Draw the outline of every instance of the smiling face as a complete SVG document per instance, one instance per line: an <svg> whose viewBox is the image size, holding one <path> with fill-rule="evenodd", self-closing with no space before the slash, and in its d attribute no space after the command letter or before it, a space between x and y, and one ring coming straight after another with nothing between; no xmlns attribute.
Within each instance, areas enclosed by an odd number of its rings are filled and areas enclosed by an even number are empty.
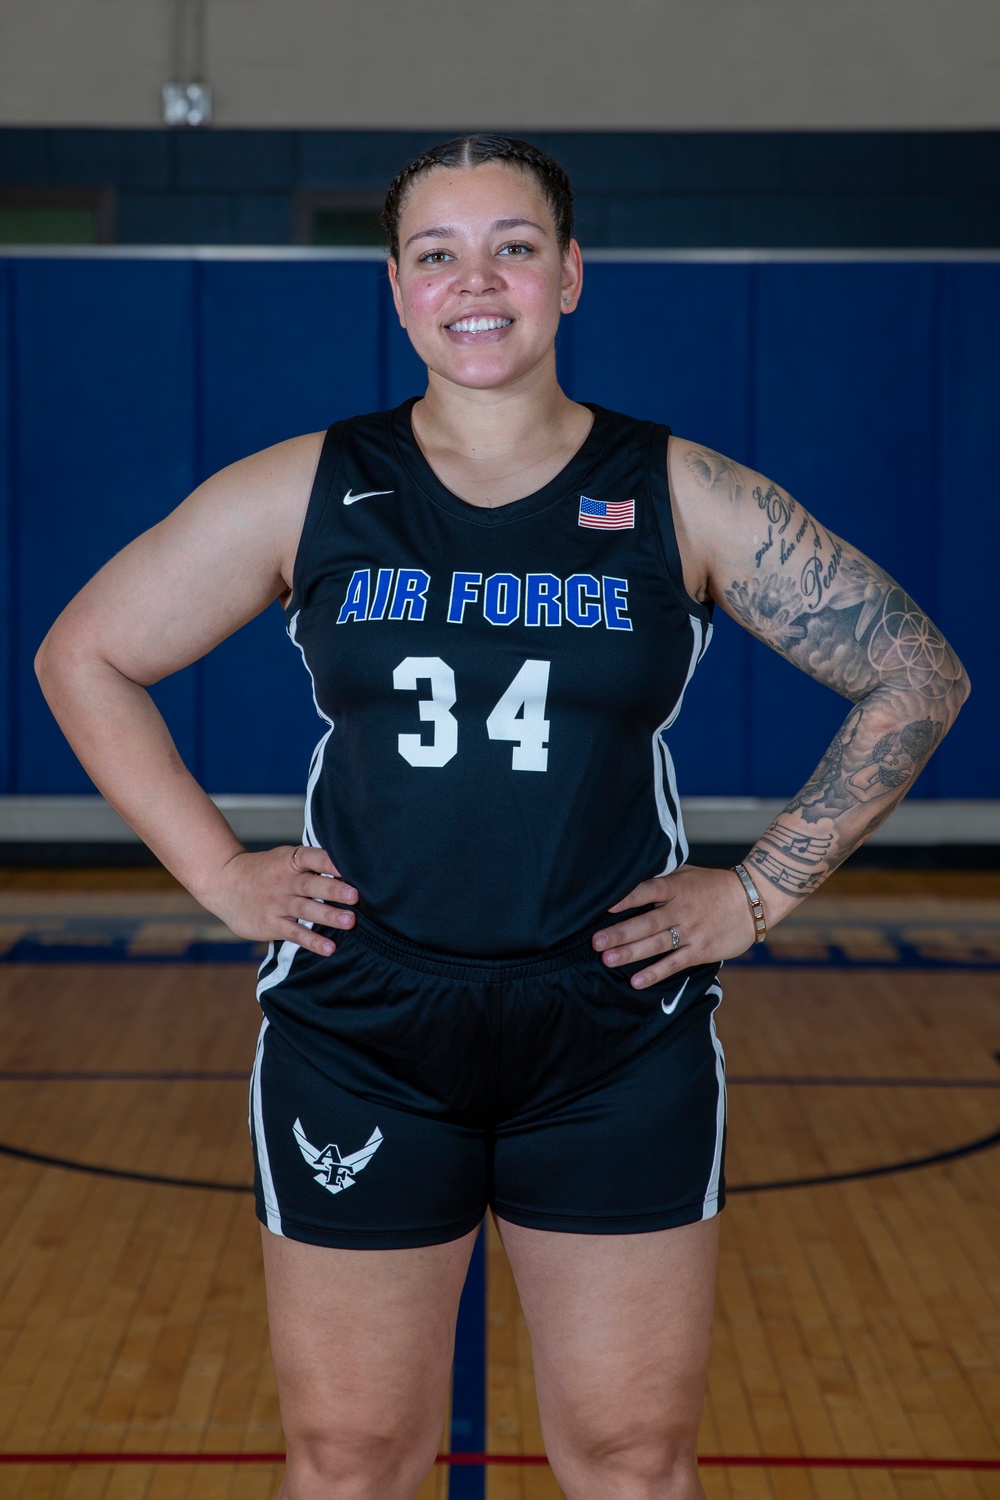
<svg viewBox="0 0 1000 1500"><path fill-rule="evenodd" d="M545 196L532 173L497 161L470 168L435 167L416 179L404 203L401 217L399 261L389 261L389 273L397 311L414 347L433 375L470 389L494 389L516 383L554 363L554 340L560 316L576 307L582 279L579 249L573 240L563 255Z"/></svg>

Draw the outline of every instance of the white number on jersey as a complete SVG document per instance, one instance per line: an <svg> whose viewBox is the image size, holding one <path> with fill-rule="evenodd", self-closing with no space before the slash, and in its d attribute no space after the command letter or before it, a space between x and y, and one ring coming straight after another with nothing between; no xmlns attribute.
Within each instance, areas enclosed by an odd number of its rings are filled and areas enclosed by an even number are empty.
<svg viewBox="0 0 1000 1500"><path fill-rule="evenodd" d="M516 771L546 771L550 722L544 717L549 679L550 662L530 659L525 661L513 680L488 717L487 729L490 740L513 740L512 769ZM398 690L415 691L421 681L430 681L432 697L418 699L420 720L434 724L434 735L431 743L424 743L419 734L398 734L399 754L414 767L442 767L454 757L458 748L458 723L451 711L456 702L454 670L439 657L407 657L393 671L393 685Z"/></svg>
<svg viewBox="0 0 1000 1500"><path fill-rule="evenodd" d="M550 722L544 718L550 667L549 661L529 660L525 661L515 677L487 719L487 728L490 739L515 741L515 747L512 753L512 769L516 771L546 771Z"/></svg>
<svg viewBox="0 0 1000 1500"><path fill-rule="evenodd" d="M393 685L397 690L416 690L421 680L430 682L432 698L418 698L419 718L434 725L434 734L430 743L424 743L419 734L398 734L399 754L414 767L442 767L458 753L458 723L451 711L456 701L454 670L438 657L407 657L393 670Z"/></svg>

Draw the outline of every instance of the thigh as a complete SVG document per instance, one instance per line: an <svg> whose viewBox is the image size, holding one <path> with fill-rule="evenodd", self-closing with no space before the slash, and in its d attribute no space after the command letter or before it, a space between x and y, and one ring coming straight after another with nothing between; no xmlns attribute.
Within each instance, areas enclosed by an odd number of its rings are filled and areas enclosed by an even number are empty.
<svg viewBox="0 0 1000 1500"><path fill-rule="evenodd" d="M665 1230L639 1234L571 1234L538 1230L497 1220L512 1268L531 1337L538 1400L547 1449L556 1469L584 1453L654 1445L693 1450L702 1407L712 1333L719 1218L713 1218Z"/></svg>
<svg viewBox="0 0 1000 1500"><path fill-rule="evenodd" d="M445 1115L408 1107L404 1092L383 1063L370 1089L360 1093L317 1067L309 1054L311 1033L282 1021L289 1035L265 1019L261 1028L251 1086L250 1117L258 1217L275 1235L323 1248L336 1247L352 1252L372 1250L396 1251L458 1240L478 1227L486 1208L489 1167L484 1133Z"/></svg>
<svg viewBox="0 0 1000 1500"><path fill-rule="evenodd" d="M299 1242L262 1230L270 1335L284 1425L291 1453L298 1443L322 1439L325 1446L348 1453L393 1446L404 1449L426 1444L431 1459L440 1435L449 1377L458 1304L476 1231L452 1242L404 1250L344 1250Z"/></svg>
<svg viewBox="0 0 1000 1500"><path fill-rule="evenodd" d="M492 1207L499 1219L533 1229L583 1235L629 1235L650 1233L713 1218L723 1206L726 1109L724 1058L714 1024L714 1011L722 993L713 972L701 976L693 1003L685 1004L694 982L679 978L669 996L654 996L645 1016L633 1016L610 988L607 996L597 986L603 975L580 975L580 992L592 1002L586 1009L576 995L552 1006L551 1032L519 1071L530 1081L522 1102L500 1122L495 1139ZM605 1069L595 1077L587 1077L604 1037ZM538 1085L531 1074L532 1066L542 1077Z"/></svg>

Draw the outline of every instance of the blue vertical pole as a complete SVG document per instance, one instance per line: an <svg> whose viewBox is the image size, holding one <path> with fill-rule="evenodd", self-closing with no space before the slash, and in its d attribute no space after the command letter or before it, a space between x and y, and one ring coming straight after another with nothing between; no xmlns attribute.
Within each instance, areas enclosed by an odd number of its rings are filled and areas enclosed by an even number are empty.
<svg viewBox="0 0 1000 1500"><path fill-rule="evenodd" d="M481 1227L475 1243L459 1308L455 1342L450 1447L452 1453L480 1453L484 1451L486 1438L486 1275L485 1228ZM485 1500L485 1468L481 1465L453 1465L450 1470L448 1500Z"/></svg>

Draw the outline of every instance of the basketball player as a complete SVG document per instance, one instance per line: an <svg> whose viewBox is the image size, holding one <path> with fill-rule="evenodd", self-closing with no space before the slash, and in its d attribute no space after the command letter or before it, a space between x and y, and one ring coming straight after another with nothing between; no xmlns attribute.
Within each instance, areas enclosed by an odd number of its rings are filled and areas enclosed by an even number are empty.
<svg viewBox="0 0 1000 1500"><path fill-rule="evenodd" d="M764 476L655 425L568 400L556 382L554 334L581 297L582 268L565 174L530 145L479 135L425 153L394 180L386 205L395 309L429 372L423 397L277 445L213 476L165 520L111 561L66 609L41 647L37 668L50 703L94 782L181 882L240 936L271 941L258 986L264 1017L252 1079L251 1118L273 1347L288 1447L284 1500L405 1500L432 1465L441 1426L458 1300L478 1223L494 1211L527 1316L547 1452L568 1500L699 1497L695 1446L709 1352L725 1129L723 1060L713 1021L720 963L760 940L887 817L953 720L968 690L965 673L939 632L893 580ZM709 637L714 604L853 705L811 780L732 871L689 866L666 735ZM145 688L205 653L279 596L310 681L323 732L311 764L303 845L249 854L183 765ZM733 733L724 711L703 733Z"/></svg>

